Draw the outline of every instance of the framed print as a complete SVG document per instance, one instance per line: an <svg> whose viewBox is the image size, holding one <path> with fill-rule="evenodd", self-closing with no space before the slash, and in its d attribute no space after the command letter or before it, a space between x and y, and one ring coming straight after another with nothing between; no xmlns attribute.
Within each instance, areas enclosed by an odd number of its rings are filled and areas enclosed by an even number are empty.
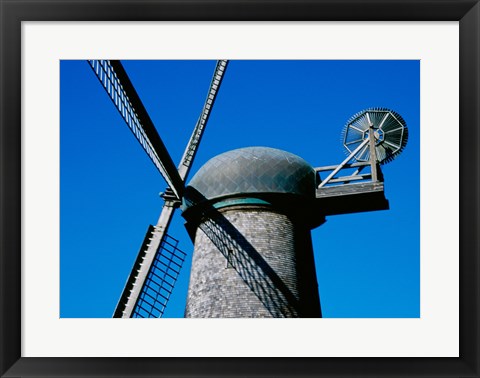
<svg viewBox="0 0 480 378"><path fill-rule="evenodd" d="M0 374L4 376L281 376L425 376L478 377L478 199L479 1L274 2L133 2L29 2L1 0L1 86L1 207L2 325ZM159 119L173 126L157 130L152 121ZM310 243L305 234L322 224ZM192 123L197 125L185 151L184 140L188 142ZM251 319L292 316L301 319ZM171 217L176 208L184 219ZM181 302L173 295L183 290ZM342 135L337 147L332 138ZM192 177L184 180L192 165Z"/></svg>

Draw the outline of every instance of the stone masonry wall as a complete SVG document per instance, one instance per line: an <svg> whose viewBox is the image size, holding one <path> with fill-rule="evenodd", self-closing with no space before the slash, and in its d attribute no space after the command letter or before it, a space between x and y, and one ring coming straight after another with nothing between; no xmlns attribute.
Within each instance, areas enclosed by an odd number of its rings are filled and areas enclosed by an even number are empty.
<svg viewBox="0 0 480 378"><path fill-rule="evenodd" d="M320 317L320 310L309 229L296 224L286 215L263 208L241 207L218 209L201 223L196 232L194 251L185 317L262 317Z"/></svg>

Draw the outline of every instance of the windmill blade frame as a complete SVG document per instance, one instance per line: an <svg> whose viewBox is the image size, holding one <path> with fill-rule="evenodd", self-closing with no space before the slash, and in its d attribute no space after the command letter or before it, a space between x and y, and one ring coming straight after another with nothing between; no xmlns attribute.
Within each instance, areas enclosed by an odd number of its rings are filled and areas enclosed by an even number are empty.
<svg viewBox="0 0 480 378"><path fill-rule="evenodd" d="M145 314L162 316L187 254L177 248L178 241L174 245L166 240L171 238L166 232L173 215L175 208L166 204L163 208L158 223L165 223L163 227L149 225L143 242L116 307L113 316L115 318L146 317L151 317L142 315ZM174 248L166 248L166 244Z"/></svg>
<svg viewBox="0 0 480 378"><path fill-rule="evenodd" d="M90 66L112 101L127 125L146 153L174 193L176 197L180 199L183 193L184 183L180 176L166 147L158 133L153 123L120 61L116 60L87 60Z"/></svg>
<svg viewBox="0 0 480 378"><path fill-rule="evenodd" d="M191 136L181 160L180 164L178 168L179 174L183 181L185 182L198 149L198 147L204 132L206 124L210 116L211 110L215 102L218 91L223 80L224 74L228 65L228 60L218 60L214 72L213 76L205 102L200 115Z"/></svg>
<svg viewBox="0 0 480 378"><path fill-rule="evenodd" d="M142 297L148 289L148 281L156 268L155 263L162 252L167 238L171 238L167 234L168 228L175 211L179 204L179 198L175 197L168 188L162 196L165 202L156 226L150 226L131 272L128 278L113 316L126 318L134 317L140 313L138 309L142 304ZM216 65L211 83L201 112L178 167L178 173L182 181L186 179L190 170L201 140L225 72L228 64L228 60L219 60ZM163 288L159 286L158 291L160 298L157 302L150 294L150 299L146 301L148 306L155 307L156 303L161 302L167 298L159 293ZM159 318L162 314L167 302L158 307ZM181 263L174 279L175 281L181 267ZM164 270L162 273L169 274Z"/></svg>

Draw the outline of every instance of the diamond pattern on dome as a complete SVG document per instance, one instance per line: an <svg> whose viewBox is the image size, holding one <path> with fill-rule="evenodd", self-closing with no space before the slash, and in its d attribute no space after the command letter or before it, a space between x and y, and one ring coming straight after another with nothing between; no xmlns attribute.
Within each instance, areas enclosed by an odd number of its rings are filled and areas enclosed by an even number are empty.
<svg viewBox="0 0 480 378"><path fill-rule="evenodd" d="M192 179L189 185L199 191L207 200L222 196L245 193L290 193L314 198L315 186L315 171L306 161L299 157L290 153L276 149L264 147L249 147L226 152L211 159L202 167Z"/></svg>

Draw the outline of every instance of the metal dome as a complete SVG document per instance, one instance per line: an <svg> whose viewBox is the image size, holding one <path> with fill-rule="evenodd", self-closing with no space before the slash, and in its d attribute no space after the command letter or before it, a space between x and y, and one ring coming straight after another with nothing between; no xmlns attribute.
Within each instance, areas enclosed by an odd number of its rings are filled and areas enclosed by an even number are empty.
<svg viewBox="0 0 480 378"><path fill-rule="evenodd" d="M192 188L197 191L208 200L225 196L258 193L286 193L315 198L315 170L303 159L293 154L281 150L265 147L249 147L234 150L218 155L207 162L194 176L187 187L185 195L187 197ZM190 200L186 198L186 204Z"/></svg>

